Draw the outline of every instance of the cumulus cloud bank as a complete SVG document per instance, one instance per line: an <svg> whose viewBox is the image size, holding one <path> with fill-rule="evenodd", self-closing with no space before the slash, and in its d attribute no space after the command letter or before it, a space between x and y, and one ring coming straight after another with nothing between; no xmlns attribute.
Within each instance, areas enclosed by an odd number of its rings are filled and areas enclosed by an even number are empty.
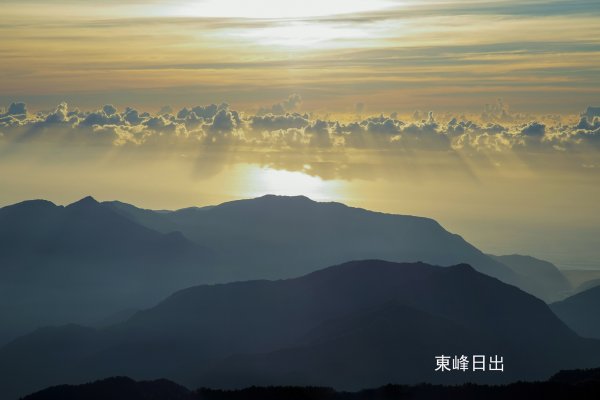
<svg viewBox="0 0 600 400"><path fill-rule="evenodd" d="M135 147L140 148L159 145L211 146L218 145L246 146L261 149L311 148L315 149L371 149L443 151L447 152L460 151L464 153L516 151L525 152L600 151L600 119L596 108L589 107L576 124L546 123L536 121L520 122L510 114L502 103L486 107L481 119L477 121L454 117L443 123L439 122L431 111L425 118L415 113L416 120L399 120L396 114L367 117L348 122L313 117L309 114L291 111L302 101L298 95L292 95L283 102L272 106L269 112L262 109L254 115L233 110L225 103L184 108L174 113L152 114L131 108L120 110L111 105L106 105L97 110L85 112L61 102L53 111L29 113L24 103L11 103L0 116L1 141L5 143L17 142L24 143L37 141Z"/></svg>

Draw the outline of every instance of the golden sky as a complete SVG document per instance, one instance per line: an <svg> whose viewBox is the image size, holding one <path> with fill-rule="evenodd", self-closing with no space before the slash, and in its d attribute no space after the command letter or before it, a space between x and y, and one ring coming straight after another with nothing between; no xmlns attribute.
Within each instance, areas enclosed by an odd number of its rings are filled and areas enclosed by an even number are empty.
<svg viewBox="0 0 600 400"><path fill-rule="evenodd" d="M358 101L379 112L410 110L479 110L482 105L499 97L523 111L574 113L597 101L600 91L600 39L599 8L595 0L527 1L448 0L444 1L364 1L324 0L292 1L270 0L210 0L200 1L166 0L145 1L3 0L0 22L0 57L0 101L24 100L36 108L50 107L63 100L92 108L105 102L120 106L159 107L224 101L246 110L298 92L311 109L342 112L352 111Z"/></svg>

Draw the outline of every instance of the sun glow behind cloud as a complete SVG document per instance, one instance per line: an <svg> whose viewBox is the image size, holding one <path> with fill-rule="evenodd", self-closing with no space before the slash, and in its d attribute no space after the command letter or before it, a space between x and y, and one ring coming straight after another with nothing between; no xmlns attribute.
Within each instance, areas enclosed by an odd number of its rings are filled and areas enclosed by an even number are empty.
<svg viewBox="0 0 600 400"><path fill-rule="evenodd" d="M311 176L302 172L294 171L279 170L265 167L260 167L253 165L245 165L242 169L244 173L242 182L246 188L245 196L250 197L260 196L266 194L272 194L290 196L304 195L316 200L327 201L343 198L343 190L345 186L345 182L338 180L324 180L319 177Z"/></svg>

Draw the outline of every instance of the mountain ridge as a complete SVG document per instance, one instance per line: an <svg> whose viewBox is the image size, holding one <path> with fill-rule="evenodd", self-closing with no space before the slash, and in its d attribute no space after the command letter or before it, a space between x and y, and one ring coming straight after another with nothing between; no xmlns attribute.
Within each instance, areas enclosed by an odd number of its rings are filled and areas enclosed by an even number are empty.
<svg viewBox="0 0 600 400"><path fill-rule="evenodd" d="M444 399L457 400L501 399L530 400L532 392L543 399L590 399L600 397L600 369L561 371L545 381L528 383L521 382L503 386L485 386L470 384L459 386L447 386L422 384L411 386L389 384L378 388L361 390L356 392L341 392L329 387L303 387L291 386L259 387L255 386L236 390L220 390L203 387L193 391L164 379L149 381L136 381L127 377L113 377L80 385L62 385L48 388L24 397L23 400L103 400L107 398L115 400L260 400L302 399L309 400L388 400L395 399L432 400Z"/></svg>
<svg viewBox="0 0 600 400"><path fill-rule="evenodd" d="M291 278L353 259L384 259L395 262L421 261L437 265L468 263L479 271L525 289L549 301L547 286L527 285L533 278L524 279L512 269L482 252L456 234L449 232L431 218L380 213L333 202L320 203L303 196L292 197L268 195L256 199L236 200L219 205L170 211L151 211L120 202L99 202L90 195L65 206L42 200L27 201L0 208L0 300L6 304L0 318L4 328L0 330L0 344L38 326L68 323L92 324L125 309L141 309L180 289L202 283ZM46 299L57 297L53 304Z"/></svg>
<svg viewBox="0 0 600 400"><path fill-rule="evenodd" d="M600 339L600 313L597 311L600 310L600 286L595 286L585 291L577 293L568 298L550 305L551 309L572 329L580 335L586 337Z"/></svg>
<svg viewBox="0 0 600 400"><path fill-rule="evenodd" d="M177 277L190 276L189 270L197 268L196 276L203 273L202 264L211 257L211 252L179 234L157 232L122 216L89 197L66 206L59 206L44 200L26 201L0 209L0 299L4 304L0 318L0 343L21 332L30 330L39 325L73 322L91 323L130 305L134 307L146 305L149 299L156 299L178 289L187 281Z"/></svg>
<svg viewBox="0 0 600 400"><path fill-rule="evenodd" d="M460 383L467 379L491 384L521 379L542 379L557 369L592 366L600 362L600 342L581 339L561 322L541 300L465 265L442 267L419 263L398 263L376 260L364 260L345 263L300 277L281 280L261 280L197 286L179 291L153 307L136 313L126 321L106 328L92 330L71 326L35 332L0 349L0 373L16 377L0 388L1 392L18 394L62 382L83 382L103 376L126 375L141 379L163 376L187 386L241 387L249 383L271 385L289 384L312 385L325 383L347 389L383 384L392 381L415 384L419 380L443 383ZM503 375L453 374L441 376L434 373L434 355L445 354L500 354L510 361ZM78 343L65 349L63 343Z"/></svg>

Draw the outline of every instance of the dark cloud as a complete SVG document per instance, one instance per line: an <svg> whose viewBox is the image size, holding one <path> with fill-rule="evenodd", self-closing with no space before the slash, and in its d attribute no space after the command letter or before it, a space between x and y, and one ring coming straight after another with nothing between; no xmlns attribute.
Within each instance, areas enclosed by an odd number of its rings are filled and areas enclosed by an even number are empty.
<svg viewBox="0 0 600 400"><path fill-rule="evenodd" d="M304 132L309 135L309 145L313 147L327 148L332 146L332 142L330 134L329 125L328 121L317 120L306 127Z"/></svg>
<svg viewBox="0 0 600 400"><path fill-rule="evenodd" d="M586 109L586 111L581 115L591 121L592 119L593 121L594 117L600 117L600 107L591 107L591 106Z"/></svg>
<svg viewBox="0 0 600 400"><path fill-rule="evenodd" d="M113 105L105 105L103 108L104 113L108 116L112 116L112 115L116 114L117 110Z"/></svg>
<svg viewBox="0 0 600 400"><path fill-rule="evenodd" d="M521 132L520 133L528 137L535 137L539 138L545 136L546 126L537 122L532 122L528 124L521 130Z"/></svg>
<svg viewBox="0 0 600 400"><path fill-rule="evenodd" d="M11 115L15 116L22 115L26 115L27 113L27 108L25 103L19 102L17 103L11 103L8 108L6 115Z"/></svg>
<svg viewBox="0 0 600 400"><path fill-rule="evenodd" d="M366 132L373 134L378 134L391 135L398 134L402 125L405 123L385 117L382 115L379 117L372 117L367 119L364 124Z"/></svg>
<svg viewBox="0 0 600 400"><path fill-rule="evenodd" d="M50 123L62 123L67 122L69 117L68 112L68 104L63 102L58 106L54 112L48 114L45 119L45 122Z"/></svg>
<svg viewBox="0 0 600 400"><path fill-rule="evenodd" d="M241 123L238 113L222 109L216 113L211 122L208 124L206 126L209 132L214 133L220 133L225 134L230 133L237 129Z"/></svg>
<svg viewBox="0 0 600 400"><path fill-rule="evenodd" d="M451 141L447 132L448 126L444 127L437 123L432 112L429 112L426 120L420 123L412 123L402 127L401 134L397 140L404 147L408 149L446 150L451 149Z"/></svg>
<svg viewBox="0 0 600 400"><path fill-rule="evenodd" d="M102 110L97 111L87 114L84 119L80 121L80 125L89 126L100 125L121 125L123 122L122 116L116 113L116 109L113 107L108 105L104 106Z"/></svg>
<svg viewBox="0 0 600 400"><path fill-rule="evenodd" d="M137 125L141 123L141 122L145 120L142 118L137 110L128 107L125 111L122 119L132 125Z"/></svg>
<svg viewBox="0 0 600 400"><path fill-rule="evenodd" d="M150 118L143 121L143 125L155 131L166 132L174 132L178 125L169 119L162 115L157 115L159 116L154 116Z"/></svg>
<svg viewBox="0 0 600 400"><path fill-rule="evenodd" d="M228 110L230 106L226 103L219 104L221 105L213 104L203 106L195 106L191 108L184 108L180 110L177 114L177 119L185 119L194 114L193 118L212 119L219 111L224 110Z"/></svg>
<svg viewBox="0 0 600 400"><path fill-rule="evenodd" d="M8 124L13 125L18 125L18 121L24 120L27 116L27 109L25 103L11 103L6 111L2 110L0 114L0 123Z"/></svg>
<svg viewBox="0 0 600 400"><path fill-rule="evenodd" d="M292 113L294 114L278 115L269 114L263 115L251 116L249 120L250 128L257 131L269 131L291 129L298 129L307 127L310 123L308 114L300 115L302 114Z"/></svg>

